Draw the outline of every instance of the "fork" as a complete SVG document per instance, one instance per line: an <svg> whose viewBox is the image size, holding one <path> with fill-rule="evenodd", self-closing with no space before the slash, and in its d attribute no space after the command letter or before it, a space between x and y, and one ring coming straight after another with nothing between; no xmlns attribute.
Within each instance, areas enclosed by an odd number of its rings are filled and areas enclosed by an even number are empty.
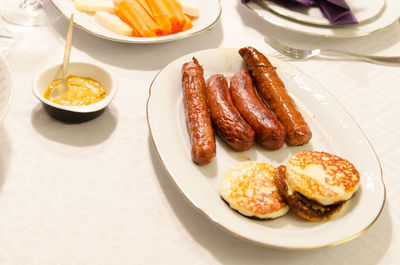
<svg viewBox="0 0 400 265"><path fill-rule="evenodd" d="M293 48L286 45L266 35L264 39L266 43L279 52L289 57L299 60L305 60L318 55L343 55L363 60L372 63L388 65L396 66L400 66L400 56L375 56L365 55L343 51L328 49L320 50L322 49L311 49L309 50Z"/></svg>

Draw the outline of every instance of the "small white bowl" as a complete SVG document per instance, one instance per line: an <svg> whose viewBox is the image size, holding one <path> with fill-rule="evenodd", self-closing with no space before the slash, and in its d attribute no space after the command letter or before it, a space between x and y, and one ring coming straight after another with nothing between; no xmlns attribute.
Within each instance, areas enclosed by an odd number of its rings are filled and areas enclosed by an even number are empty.
<svg viewBox="0 0 400 265"><path fill-rule="evenodd" d="M100 82L106 90L106 97L98 102L89 105L79 106L66 106L54 103L44 98L44 94L49 85L55 80L61 78L61 64L54 65L46 68L37 74L33 81L33 85L32 89L33 93L43 104L45 109L53 118L70 123L84 122L95 118L102 114L114 97L117 90L117 83L116 79L112 73L104 68L87 62L70 62L67 75L73 75L91 78Z"/></svg>

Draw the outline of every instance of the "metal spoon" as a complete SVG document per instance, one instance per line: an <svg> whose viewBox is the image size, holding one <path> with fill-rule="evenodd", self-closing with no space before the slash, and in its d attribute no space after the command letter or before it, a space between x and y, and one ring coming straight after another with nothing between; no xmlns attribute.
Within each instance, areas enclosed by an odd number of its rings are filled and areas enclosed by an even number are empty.
<svg viewBox="0 0 400 265"><path fill-rule="evenodd" d="M67 92L68 88L66 77L69 64L70 53L71 49L72 38L73 28L73 22L74 14L72 13L67 34L65 48L64 52L64 56L62 68L62 72L61 81L58 85L54 87L50 93L50 100L52 100L58 97Z"/></svg>

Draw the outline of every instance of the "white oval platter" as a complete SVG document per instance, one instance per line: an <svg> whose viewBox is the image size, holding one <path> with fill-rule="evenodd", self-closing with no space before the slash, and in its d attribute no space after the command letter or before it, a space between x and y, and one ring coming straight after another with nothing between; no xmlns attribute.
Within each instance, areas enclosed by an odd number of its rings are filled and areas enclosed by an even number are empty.
<svg viewBox="0 0 400 265"><path fill-rule="evenodd" d="M181 66L195 56L204 68L205 78L215 73L221 73L229 78L236 72L245 67L236 49L211 49L188 54L172 62L158 73L151 85L147 105L147 116L149 129L160 160L171 179L176 186L194 207L209 217L212 222L236 236L267 246L294 249L310 249L336 245L354 238L369 228L379 215L385 201L385 189L382 177L381 166L374 150L360 128L349 114L323 86L291 65L274 57L268 56L272 64L277 67L278 73L313 131L313 137L309 144L301 147L290 147L285 144L279 151L269 151L258 145L253 146L248 152L235 152L217 137L217 155L209 165L198 166L192 162L190 142L185 119L181 83ZM219 193L219 185L225 172L235 164L248 160L267 162L275 166L285 164L289 157L302 150L315 150L328 152L346 158L354 164L361 174L361 182L360 189L351 200L345 214L330 221L313 223L305 221L290 213L276 220L262 221L247 218L234 211L221 200Z"/></svg>

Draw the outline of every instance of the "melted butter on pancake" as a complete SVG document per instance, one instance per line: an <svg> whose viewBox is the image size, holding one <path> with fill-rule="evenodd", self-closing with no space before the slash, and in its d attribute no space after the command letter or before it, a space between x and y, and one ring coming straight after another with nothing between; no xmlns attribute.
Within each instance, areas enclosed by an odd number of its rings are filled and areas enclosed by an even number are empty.
<svg viewBox="0 0 400 265"><path fill-rule="evenodd" d="M306 197L324 205L330 205L342 201L348 200L354 193L358 189L360 177L359 173L353 165L348 161L337 156L323 152L311 151L303 151L290 158L287 165L287 181L292 191L297 191Z"/></svg>
<svg viewBox="0 0 400 265"><path fill-rule="evenodd" d="M253 216L264 219L276 218L284 214L288 211L288 207L283 201L279 194L274 182L275 168L267 163L259 163L250 161L248 162L240 163L229 170L225 175L220 187L220 192L223 199L234 209L247 216Z"/></svg>

